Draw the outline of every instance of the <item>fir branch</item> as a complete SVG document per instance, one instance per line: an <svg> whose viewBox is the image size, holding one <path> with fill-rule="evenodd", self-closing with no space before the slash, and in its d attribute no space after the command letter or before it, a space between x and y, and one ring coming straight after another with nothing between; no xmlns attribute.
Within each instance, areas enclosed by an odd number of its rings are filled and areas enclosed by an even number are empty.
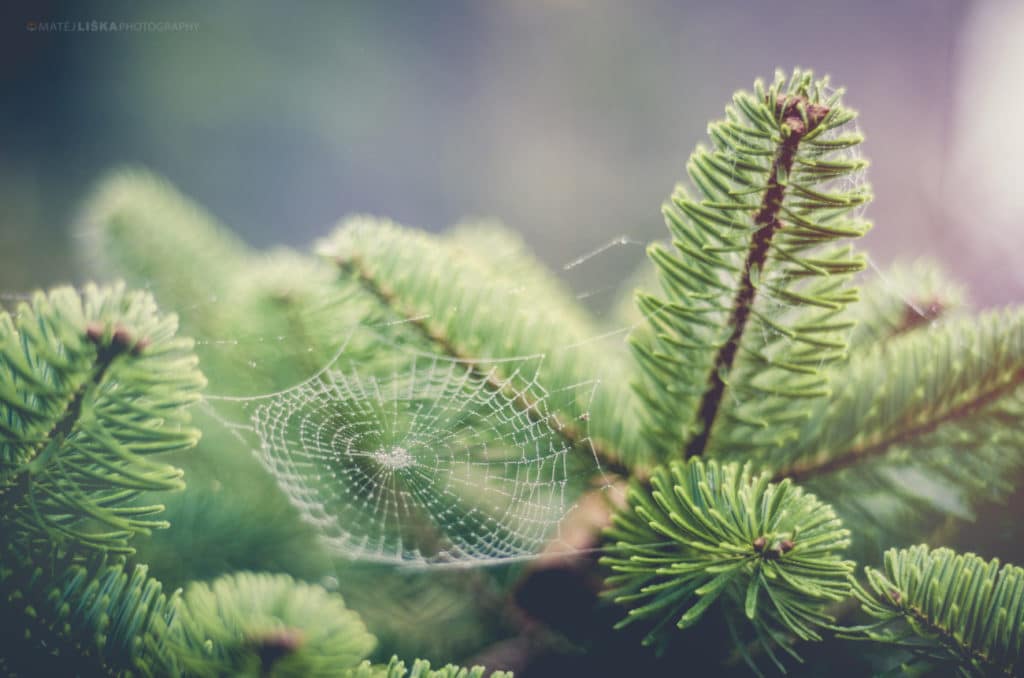
<svg viewBox="0 0 1024 678"><path fill-rule="evenodd" d="M699 431L686 446L685 457L701 455L705 449L752 310L756 292L753 276L764 269L773 237L781 225L780 214L787 183L786 177L790 177L798 145L803 137L817 127L830 111L826 105L811 102L803 95L778 95L775 103L779 116L783 139L772 162L760 208L752 218L755 230L742 271L728 324L732 331L729 337L716 353L708 378L708 384L698 409Z"/></svg>
<svg viewBox="0 0 1024 678"><path fill-rule="evenodd" d="M196 308L191 314L197 322L186 329L201 332L202 336L217 336L225 324L217 315L228 309L218 306L215 310L200 302L224 295L228 282L252 256L251 250L204 209L184 196L167 180L141 169L126 169L106 176L100 181L78 216L75 230L82 247L77 251L85 268L101 279L124 278L134 286L153 290L161 304L180 310Z"/></svg>
<svg viewBox="0 0 1024 678"><path fill-rule="evenodd" d="M749 465L704 463L697 457L686 464L675 462L654 472L650 490L635 483L629 493L629 510L617 512L607 535L613 542L602 561L616 573L608 579L608 596L631 607L627 617L619 626L647 619L654 624L644 643L657 643L664 628L673 620L680 629L694 625L716 599L754 623L759 636L782 639L787 632L805 640L821 639L816 629L830 620L821 609L825 602L840 600L849 592L843 581L854 566L838 554L849 545L849 535L830 507L786 480L777 485L768 482L768 474L752 476Z"/></svg>
<svg viewBox="0 0 1024 678"><path fill-rule="evenodd" d="M835 383L842 385L831 398L820 401L802 433L800 444L793 447L787 460L776 456L776 478L812 479L854 467L901 447L924 448L937 444L947 430L950 436L984 417L998 407L1020 408L1014 405L1024 385L1024 312L989 312L971 321L951 322L928 331L899 335L856 359L836 375Z"/></svg>
<svg viewBox="0 0 1024 678"><path fill-rule="evenodd" d="M127 540L134 534L167 525L150 517L162 507L131 505L142 491L182 488L181 470L145 458L149 455L193 446L199 433L190 427L185 406L196 400L204 382L191 352L191 341L175 338L176 319L158 315L149 295L125 292L123 286L106 289L87 286L82 297L67 288L35 297L33 305L20 307L13 322L6 314L0 317L0 416L5 428L0 453L6 469L0 477L2 517L21 537L45 542L66 540L95 549L130 552Z"/></svg>
<svg viewBox="0 0 1024 678"><path fill-rule="evenodd" d="M240 329L259 337L277 337L275 342L255 342L244 352L221 352L208 356L209 369L224 384L232 385L242 381L249 382L254 393L269 392L287 388L306 379L337 355L340 346L359 324L378 324L384 314L378 302L357 283L339 280L336 268L318 258L305 256L288 250L278 250L261 257L238 271L228 283L227 294L236 316L234 334ZM369 361L377 350L351 342L345 348L345 356L359 355ZM249 360L273 368L255 375L249 366Z"/></svg>
<svg viewBox="0 0 1024 678"><path fill-rule="evenodd" d="M280 390L307 377L333 355L351 327L367 319L369 301L356 285L339 286L335 270L320 260L281 248L261 254L251 249L201 207L183 195L165 180L141 170L123 170L103 179L83 209L76 226L84 267L99 279L123 278L151 290L161 303L180 312L183 330L207 340L197 348L210 380L221 393L245 383L255 392ZM234 351L225 348L238 337L280 337L279 341L253 341ZM273 366L271 370L256 372L250 363Z"/></svg>
<svg viewBox="0 0 1024 678"><path fill-rule="evenodd" d="M0 669L13 675L94 675L117 676L133 675L157 677L179 674L176 657L165 644L175 622L179 592L165 594L159 581L149 576L145 565L129 568L117 563L110 564L101 559L92 563L84 563L71 553L57 554L28 550L17 544L4 544L0 572L0 599L5 603L5 612L0 617L0 629L5 640L19 639L18 643L5 644L0 655Z"/></svg>
<svg viewBox="0 0 1024 678"><path fill-rule="evenodd" d="M856 115L840 103L840 93L799 70L787 81L780 73L770 88L756 82L755 93L737 92L723 120L708 127L714 148L697 147L686 169L700 196L695 199L679 186L663 210L672 239L672 249L657 243L648 249L666 296L662 299L641 292L636 300L652 331L634 333L631 339L642 375L636 386L646 407L645 436L661 457L742 451L752 455L784 449L795 439L802 417L797 404L828 394L827 365L845 359L846 337L854 322L844 316L844 308L857 297L847 285L853 273L864 268L864 259L836 241L860 236L871 226L849 213L871 197L864 184L850 190L842 181L861 172L867 163L848 153L862 138L843 129Z"/></svg>
<svg viewBox="0 0 1024 678"><path fill-rule="evenodd" d="M100 344L104 330L97 324L86 329L86 336L90 342L97 344L96 357L91 366L92 375L88 378L75 390L62 415L47 435L36 444L33 452L27 454L25 463L15 468L8 476L8 482L0 485L0 494L5 516L12 516L17 509L32 493L33 474L49 461L49 456L39 460L40 453L48 441L60 443L72 432L79 420L84 400L89 389L97 387L101 384L108 368L118 354L129 349L123 342L112 342L105 347ZM119 327L115 334L123 337L127 331ZM15 442L17 438L11 437L8 442Z"/></svg>
<svg viewBox="0 0 1024 678"><path fill-rule="evenodd" d="M373 650L376 641L355 612L346 608L341 597L327 592L322 587L298 582L287 576L243 572L222 577L210 583L192 583L182 598L180 622L168 640L186 670L195 675L301 676L318 677L339 676L348 668L354 668Z"/></svg>
<svg viewBox="0 0 1024 678"><path fill-rule="evenodd" d="M936 669L955 670L962 676L1016 675L1024 649L1024 569L1008 564L1001 567L998 558L987 562L973 554L960 555L946 548L934 549L921 545L906 549L886 551L884 570L865 568L867 583L862 585L854 581L854 592L864 611L879 621L872 624L845 629L844 636L898 646L912 652Z"/></svg>
<svg viewBox="0 0 1024 678"><path fill-rule="evenodd" d="M579 379L560 393L556 383L554 389L560 400L549 408L540 408L538 399L525 390L512 390L496 371L480 365L480 352L467 349L493 340L488 333L515 333L523 342L535 345L542 339L540 327L508 327L511 308L503 308L501 317L483 323L480 329L461 332L411 299L426 287L439 284L434 266L450 265L444 293L439 291L425 303L443 305L450 296L474 293L475 299L462 301L467 304L482 303L491 292L500 303L500 290L493 276L482 278L485 272L466 258L462 250L453 251L422 236L406 234L390 224L357 222L341 230L334 240L320 245L320 252L331 258L342 271L358 280L365 290L433 346L446 355L470 366L475 374L493 390L506 392L518 408L534 421L544 421L574 448L591 450L605 471L625 476L630 472L618 449L606 438L595 436L575 422L591 420L589 411L572 411L577 405L574 390L583 382L582 363L575 355L563 360L563 364L545 373L553 378ZM411 247L414 236L420 240L420 246L431 254L417 253L416 260L427 259L431 264L423 270L414 269L410 261L407 265L381 258L394 256L400 247ZM508 335L501 338L503 352L487 357L499 357L532 352L519 350ZM612 421L609 394L598 391L610 415L600 423L608 426ZM572 336L572 323L569 317L561 316L563 335ZM389 249L383 247L379 241L395 244ZM541 381L552 392L550 379ZM463 310L467 316L477 315L471 310ZM372 250L367 241L375 237ZM540 286L548 281L534 281ZM391 279L386 270L397 276Z"/></svg>
<svg viewBox="0 0 1024 678"><path fill-rule="evenodd" d="M356 276L364 288L385 307L393 311L444 354L469 365L474 376L484 382L491 391L505 393L520 411L524 412L533 422L545 422L562 436L569 445L576 449L582 449L588 445L600 462L604 471L625 477L629 476L630 470L598 442L591 439L574 424L559 417L557 413L546 413L538 405L537 400L524 390L513 390L491 370L484 370L473 357L462 353L449 336L430 325L428 317L416 315L403 307L396 294L384 283L373 276L359 258L354 256L347 259L336 258L335 262L340 269Z"/></svg>
<svg viewBox="0 0 1024 678"><path fill-rule="evenodd" d="M109 367L117 356L129 350L131 341L129 331L121 326L114 329L111 342L105 346L101 343L104 330L99 324L90 326L86 330L86 335L92 342L97 344L97 356L92 368L92 375L83 386L76 391L63 416L49 433L46 439L62 439L68 436L77 424L80 416L87 389L91 387L98 387L102 382ZM138 340L140 345L147 344L149 340L144 337Z"/></svg>
<svg viewBox="0 0 1024 678"><path fill-rule="evenodd" d="M969 418L1008 395L1016 393L1024 384L1024 367L1009 375L1005 382L977 392L971 398L945 411L934 413L933 417L881 436L874 440L849 447L836 453L824 452L815 456L795 463L776 472L774 480L778 481L784 478L790 478L797 482L802 482L812 478L837 472L857 465L867 460L887 453L896 445L910 443L938 430L941 426Z"/></svg>

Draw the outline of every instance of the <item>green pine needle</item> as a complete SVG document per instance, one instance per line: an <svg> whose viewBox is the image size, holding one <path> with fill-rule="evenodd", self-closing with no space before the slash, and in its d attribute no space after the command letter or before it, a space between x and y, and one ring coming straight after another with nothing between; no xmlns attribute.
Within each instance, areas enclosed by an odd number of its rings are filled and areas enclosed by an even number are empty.
<svg viewBox="0 0 1024 678"><path fill-rule="evenodd" d="M197 401L205 381L197 366L190 339L176 337L176 317L158 314L151 295L126 291L123 285L103 289L89 285L81 295L67 287L33 297L32 303L20 305L14 315L0 314L0 511L22 537L53 543L67 542L100 550L131 553L128 541L134 534L167 525L153 517L163 507L134 505L131 501L143 492L184 488L179 469L148 458L154 454L193 447L200 435L190 424L189 405Z"/></svg>
<svg viewBox="0 0 1024 678"><path fill-rule="evenodd" d="M886 551L883 569L865 568L867 581L865 585L854 582L854 592L864 611L879 621L872 624L847 629L847 636L898 646L913 653L935 670L947 674L952 671L964 676L1017 675L1024 663L1024 569L1008 564L1000 566L999 559L986 561L973 554L959 554L944 548L930 550L928 546L920 545L905 549Z"/></svg>
<svg viewBox="0 0 1024 678"><path fill-rule="evenodd" d="M859 180L866 163L850 151L861 139L849 126L856 114L841 104L841 91L831 91L826 80L814 81L810 73L797 71L788 80L780 73L768 88L758 81L753 93L737 92L724 120L709 125L713 148L697 147L687 167L698 197L680 185L664 209L673 247L656 244L649 249L665 295L638 294L637 303L654 331L637 333L632 339L643 375L637 386L646 407L646 437L662 457L754 449L781 450L795 439L801 402L829 393L825 365L844 359L851 322L843 316L843 308L857 298L849 279L866 264L843 240L861 236L870 228L855 212L871 198L867 186Z"/></svg>
<svg viewBox="0 0 1024 678"><path fill-rule="evenodd" d="M769 474L752 475L749 467L694 459L687 463L675 462L654 472L649 489L635 483L629 491L629 509L617 513L607 533L610 554L601 560L616 573L607 579L609 596L630 608L620 626L646 620L654 629L644 642L658 642L660 633L670 621L681 629L695 624L716 599L739 611L761 629L789 632L802 639L821 639L818 630L831 620L822 609L823 603L842 599L850 590L846 580L854 565L839 556L849 543L849 535L830 507L786 480L778 484L769 482Z"/></svg>
<svg viewBox="0 0 1024 678"><path fill-rule="evenodd" d="M373 649L376 642L356 613L347 609L340 595L329 593L320 586L300 583L285 575L257 574L242 572L220 578L210 583L195 583L189 586L182 599L181 620L171 641L187 670L199 675L293 676L297 678L338 676L347 668L355 668Z"/></svg>

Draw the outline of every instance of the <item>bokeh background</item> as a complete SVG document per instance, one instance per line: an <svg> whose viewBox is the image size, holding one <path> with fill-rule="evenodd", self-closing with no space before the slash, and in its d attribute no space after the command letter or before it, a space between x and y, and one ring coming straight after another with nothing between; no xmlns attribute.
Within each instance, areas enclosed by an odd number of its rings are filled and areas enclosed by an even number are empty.
<svg viewBox="0 0 1024 678"><path fill-rule="evenodd" d="M306 246L349 212L373 213L435 231L468 216L495 216L521 232L543 259L557 269L619 235L637 243L663 236L659 205L682 175L687 155L733 92L779 67L810 66L848 89L847 102L860 110L876 199L868 212L877 224L867 243L877 264L931 254L971 285L975 303L990 305L1024 299L1024 194L1018 114L1024 98L1018 84L1024 68L1024 6L1013 1L738 2L504 0L492 2L242 3L197 1L174 3L3 3L0 36L0 290L19 291L60 281L79 281L69 229L79 203L105 172L125 164L145 166L165 176L254 244ZM598 310L612 301L610 289L642 261L642 247L629 243L563 272L573 287ZM183 21L191 28L176 31L99 33L30 31L31 21Z"/></svg>

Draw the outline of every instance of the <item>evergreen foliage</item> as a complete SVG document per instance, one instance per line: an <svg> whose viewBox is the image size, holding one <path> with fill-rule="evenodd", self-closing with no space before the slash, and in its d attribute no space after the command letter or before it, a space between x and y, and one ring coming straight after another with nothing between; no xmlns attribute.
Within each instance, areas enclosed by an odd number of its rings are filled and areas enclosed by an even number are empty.
<svg viewBox="0 0 1024 678"><path fill-rule="evenodd" d="M137 503L141 492L183 488L180 469L149 459L155 454L193 446L199 435L190 425L187 406L195 401L204 383L188 340L175 337L176 318L159 314L150 296L118 286L107 288L87 286L81 295L67 287L33 297L12 315L0 313L0 362L3 366L1 411L4 471L0 491L0 504L5 547L0 577L0 592L5 602L4 637L21 639L3 653L2 665L12 672L31 673L48 666L56 672L164 675L175 665L163 648L176 612L176 596L167 597L143 566L125 569L123 556L132 553L130 538L167 524L155 518L163 506Z"/></svg>
<svg viewBox="0 0 1024 678"><path fill-rule="evenodd" d="M831 396L815 403L796 443L775 458L776 475L806 482L821 495L833 497L837 508L864 541L870 537L876 548L891 544L894 534L911 540L944 515L970 519L981 502L1003 499L1014 490L1014 479L1024 463L1024 433L1019 424L1024 412L1024 316L1016 310L986 312L972 318L955 318L911 332L899 334L851 358L848 365L832 372L836 387Z"/></svg>
<svg viewBox="0 0 1024 678"><path fill-rule="evenodd" d="M6 673L480 678L486 671L385 658L447 633L432 649L467 657L509 634L545 649L577 643L543 630L510 602L534 567L408 572L342 560L326 549L316 520L303 524L279 485L313 498L319 488L351 478L329 466L262 470L216 418L191 410L207 377L221 397L282 393L331 367L356 365L371 388L425 357L468 368L459 388L432 388L367 404L337 382L332 401L300 404L315 435L357 429L366 441L388 439L354 418L386 401L398 422L413 421L437 399L467 398L467 384L483 381L513 404L483 430L482 446L516 473L487 479L536 500L540 485L579 494L617 474L630 482L625 503L614 506L603 539L580 517L583 547L599 545L602 565L581 558L571 566L582 587L602 588L608 607L579 607L579 616L618 614L623 634L670 654L688 636L709 656L704 637L724 621L729 649L757 672L765 654L783 671L790 656L870 652L871 670L958 671L964 675L1017 675L1024 650L1024 576L1020 568L925 545L879 554L883 548L925 540L937 546L987 503L1016 491L1024 454L1024 316L1019 308L969 313L963 290L927 261L857 278L868 260L850 245L871 227L860 213L870 196L853 113L826 81L800 71L739 93L687 164L691 186L677 188L664 210L671 242L649 247L650 268L634 277L642 286L656 279L660 292L638 292L633 315L616 311L634 329L626 352L514 235L493 222L467 223L435 236L369 217L349 218L309 256L287 250L254 252L163 181L136 170L107 179L82 213L83 261L98 277L122 276L182 314L182 327L202 340L178 338L176 318L158 313L152 296L117 285L40 293L0 320L0 516L4 539L0 572L4 638L0 667ZM570 451L565 466L597 457L601 463L576 482L518 475L519 448L510 428L544 440L544 449ZM469 527L488 490L466 481L465 496L442 490L421 499L436 509L427 520L406 522L398 535ZM440 403L434 424L455 427L481 414ZM528 388L509 388L524 356L539 367ZM363 467L388 466L372 450L350 445ZM873 623L848 626L854 600ZM545 525L547 505L519 520ZM384 474L404 469L416 459L401 457ZM859 578L850 555L866 566Z"/></svg>
<svg viewBox="0 0 1024 678"><path fill-rule="evenodd" d="M1005 489L1005 478L1022 451L1020 433L992 423L1013 421L1022 414L1019 390L1024 378L1024 313L999 311L896 337L851 360L837 375L834 395L817 403L818 409L809 417L798 442L789 447L787 456L776 455L780 475L803 478L861 464L865 459L910 447L902 456L923 463L930 462L978 490L991 485ZM956 454L963 448L972 449L972 455Z"/></svg>
<svg viewBox="0 0 1024 678"><path fill-rule="evenodd" d="M0 596L4 602L4 613L0 621L4 642L0 660L0 670L6 675L22 676L43 675L85 675L163 676L176 673L175 656L166 647L170 630L175 623L179 601L177 593L165 595L159 582L148 576L144 565L128 568L121 564L82 564L69 554L52 558L8 544L3 553L3 567L0 571Z"/></svg>
<svg viewBox="0 0 1024 678"><path fill-rule="evenodd" d="M861 173L866 163L849 152L862 138L848 126L856 115L840 103L841 91L831 92L826 84L798 71L788 80L780 75L768 88L758 81L754 93L737 92L724 120L708 126L714 148L697 147L687 167L700 199L679 185L664 210L674 249L656 243L649 250L666 297L640 293L636 301L655 331L638 335L634 345L644 377L638 386L647 411L646 435L663 457L730 451L764 455L788 447L795 439L804 401L828 394L827 374L821 366L844 359L851 323L842 312L857 296L850 284L851 275L864 267L864 260L841 241L861 236L870 226L852 212L871 198L863 182L846 187L844 181Z"/></svg>
<svg viewBox="0 0 1024 678"><path fill-rule="evenodd" d="M589 444L614 469L625 463L642 464L648 460L632 426L635 406L628 391L607 388L594 390L597 377L615 385L625 373L625 365L616 358L609 359L605 344L593 340L601 332L557 281L523 252L522 244L493 226L480 229L460 228L443 240L370 218L357 218L343 225L332 238L320 244L316 250L333 261L402 318L412 319L444 353L465 360L543 355L544 361L539 379L551 396L549 407L560 422L559 427L577 445ZM578 423L584 418L593 423L588 426Z"/></svg>
<svg viewBox="0 0 1024 678"><path fill-rule="evenodd" d="M898 646L912 652L917 660L938 670L953 671L965 676L1017 675L1024 660L1024 569L1008 564L1001 567L998 559L987 561L972 554L958 554L946 548L933 549L920 545L905 549L891 549L885 553L884 569L865 568L866 584L854 582L855 595L865 611L879 621L873 624L851 629L855 637Z"/></svg>
<svg viewBox="0 0 1024 678"><path fill-rule="evenodd" d="M376 642L356 613L346 608L340 596L328 593L321 587L297 582L284 575L272 575L241 572L220 578L210 583L192 583L183 595L184 615L176 641L186 649L180 652L188 669L198 675L228 675L315 677L338 675L340 668L357 666L372 650Z"/></svg>
<svg viewBox="0 0 1024 678"><path fill-rule="evenodd" d="M107 551L131 552L127 544L132 535L166 525L153 517L162 507L129 505L142 491L181 489L181 470L149 459L150 455L194 446L199 433L191 427L185 406L195 401L204 382L187 340L175 339L176 321L173 316L159 317L151 297L119 287L104 291L89 285L81 298L71 288L34 296L31 305L21 304L13 319L6 313L0 315L0 410L3 515L18 516L12 527L25 539L50 543L67 540Z"/></svg>
<svg viewBox="0 0 1024 678"><path fill-rule="evenodd" d="M164 507L136 502L142 493L184 488L181 470L148 457L193 446L199 438L187 412L204 384L190 340L176 336L177 318L160 315L150 294L127 291L123 285L101 288L90 285L81 294L66 288L34 295L31 302L0 316L0 364L4 368L0 400L3 464L0 488L4 542L0 570L0 597L4 602L0 668L9 675L282 676L342 675L346 671L373 671L375 675L405 675L404 665L396 660L387 666L371 667L363 664L376 642L355 612L346 609L340 596L287 577L243 573L167 595L145 565L126 565L133 537L168 524L153 518ZM452 666L431 674L428 663L416 662L414 675L469 675Z"/></svg>
<svg viewBox="0 0 1024 678"><path fill-rule="evenodd" d="M897 269L868 287L862 303L848 282L865 260L837 241L862 235L869 226L856 213L870 194L858 176L866 164L850 151L861 138L848 124L855 116L827 86L800 72L735 96L724 121L709 126L714 149L697 148L687 168L700 200L679 187L665 210L674 250L656 244L649 249L665 298L639 293L637 303L649 323L633 339L643 378L637 385L649 415L643 432L662 456L709 456L755 463L777 482L799 481L831 501L859 540L858 555L870 557L872 548L936 528L941 514L967 518L979 500L1000 498L1012 490L1024 443L1018 434L1024 381L1020 368L1019 311L989 312L976 319L961 319L962 293L926 264ZM686 608L690 592L716 591L709 583L670 584L674 567L685 569L689 552L651 538L659 534L684 545L694 537L677 527L709 499L685 490L674 463L629 494L632 513L619 514L609 534L618 553L605 559L617 573L609 579L613 594L630 609L626 623L659 610L670 616ZM806 625L780 615L778 628L764 633L771 616L750 606L758 641L817 638ZM742 501L729 500L718 506L716 515L739 521L750 512ZM794 580L808 589L826 561L819 557ZM714 543L751 553L750 535ZM783 500L780 511L787 515L795 508ZM823 515L836 516L826 504Z"/></svg>
<svg viewBox="0 0 1024 678"><path fill-rule="evenodd" d="M694 625L711 605L720 598L756 625L759 635L770 640L790 632L805 640L820 640L818 629L832 620L821 612L821 602L841 600L848 592L847 577L854 563L841 560L840 553L849 543L849 536L830 507L784 479L780 484L769 483L769 473L752 476L749 465L705 463L696 457L687 463L675 462L666 467L659 467L650 479L650 489L634 485L629 494L629 510L617 513L607 536L614 541L611 555L602 559L616 574L608 578L608 595L631 608L621 626L650 617L656 623L644 643L656 642L658 633L670 622L683 629Z"/></svg>

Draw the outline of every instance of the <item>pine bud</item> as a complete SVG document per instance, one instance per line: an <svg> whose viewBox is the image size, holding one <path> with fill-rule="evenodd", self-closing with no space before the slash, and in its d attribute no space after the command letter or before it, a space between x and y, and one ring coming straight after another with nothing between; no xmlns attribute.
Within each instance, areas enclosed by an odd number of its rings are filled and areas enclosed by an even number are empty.
<svg viewBox="0 0 1024 678"><path fill-rule="evenodd" d="M138 356L151 344L151 340L145 336L136 341L132 348L132 353L134 356Z"/></svg>
<svg viewBox="0 0 1024 678"><path fill-rule="evenodd" d="M86 338L92 343L98 345L102 340L104 334L105 328L103 324L98 322L90 322L86 328Z"/></svg>
<svg viewBox="0 0 1024 678"><path fill-rule="evenodd" d="M118 350L125 350L130 348L133 344L133 338L130 331L122 325L117 325L114 330L112 338L112 346Z"/></svg>

